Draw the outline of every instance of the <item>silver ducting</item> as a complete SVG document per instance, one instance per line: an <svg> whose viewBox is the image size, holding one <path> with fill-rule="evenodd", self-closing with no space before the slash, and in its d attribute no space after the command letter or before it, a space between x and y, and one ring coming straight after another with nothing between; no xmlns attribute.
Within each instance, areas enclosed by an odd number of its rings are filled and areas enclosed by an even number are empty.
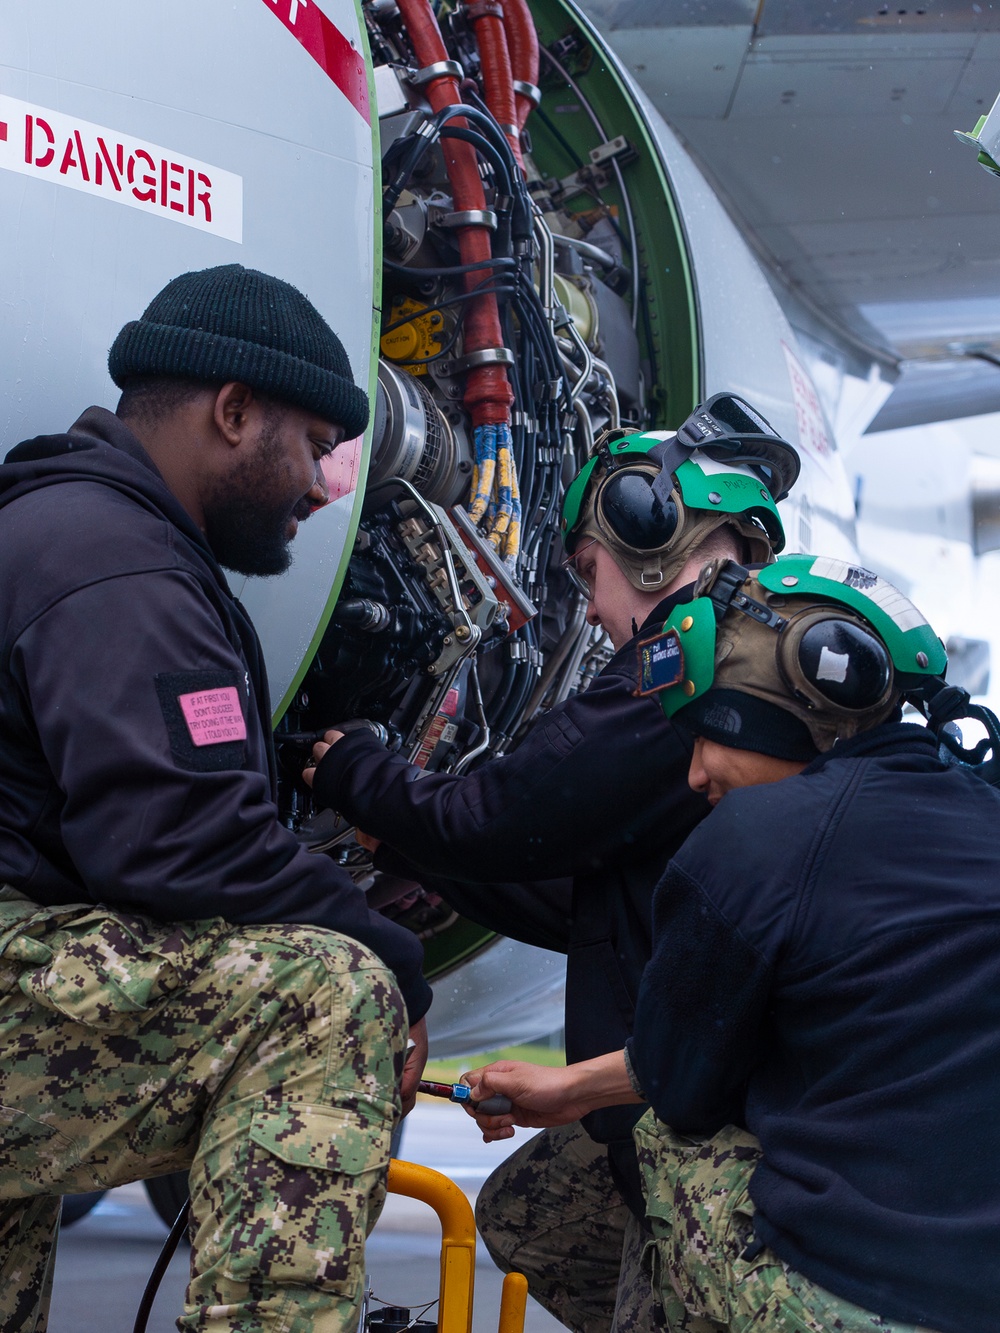
<svg viewBox="0 0 1000 1333"><path fill-rule="evenodd" d="M471 451L465 429L451 425L419 379L383 359L379 362L372 456L369 487L395 476L409 482L429 501L447 507L467 499L472 468Z"/></svg>

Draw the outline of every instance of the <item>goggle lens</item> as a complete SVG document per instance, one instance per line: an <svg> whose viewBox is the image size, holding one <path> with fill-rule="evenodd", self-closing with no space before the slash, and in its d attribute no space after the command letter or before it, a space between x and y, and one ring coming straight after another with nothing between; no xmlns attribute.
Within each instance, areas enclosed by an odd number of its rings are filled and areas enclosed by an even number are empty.
<svg viewBox="0 0 1000 1333"><path fill-rule="evenodd" d="M609 476L601 489L600 500L601 516L616 537L627 546L639 551L653 551L661 549L671 540L677 528L678 520L677 506L672 499L662 504L653 491L650 477L643 473L630 470L622 470Z"/></svg>
<svg viewBox="0 0 1000 1333"><path fill-rule="evenodd" d="M797 652L799 666L804 678L819 695L841 709L860 712L875 706L883 700L891 680L891 668L887 651L876 637L850 621L824 619L806 629L799 640Z"/></svg>

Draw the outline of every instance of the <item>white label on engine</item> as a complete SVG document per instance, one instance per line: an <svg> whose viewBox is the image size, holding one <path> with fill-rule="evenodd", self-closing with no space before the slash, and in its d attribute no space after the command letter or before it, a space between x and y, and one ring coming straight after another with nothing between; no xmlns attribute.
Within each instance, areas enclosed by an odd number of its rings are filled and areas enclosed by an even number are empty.
<svg viewBox="0 0 1000 1333"><path fill-rule="evenodd" d="M0 95L0 167L91 194L242 243L242 177L122 132L97 125L63 113Z"/></svg>

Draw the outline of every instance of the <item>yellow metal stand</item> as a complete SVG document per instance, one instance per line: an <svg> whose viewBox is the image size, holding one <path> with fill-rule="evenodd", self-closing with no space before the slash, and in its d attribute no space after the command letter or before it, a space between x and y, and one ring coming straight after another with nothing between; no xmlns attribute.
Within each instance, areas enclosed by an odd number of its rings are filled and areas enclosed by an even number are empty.
<svg viewBox="0 0 1000 1333"><path fill-rule="evenodd" d="M471 1333L475 1271L476 1228L472 1209L463 1192L446 1176L427 1167L394 1159L389 1164L388 1187L390 1192L421 1200L436 1211L442 1226L441 1264L438 1333ZM505 1276L501 1300L498 1333L523 1333L528 1283L522 1275L514 1273Z"/></svg>

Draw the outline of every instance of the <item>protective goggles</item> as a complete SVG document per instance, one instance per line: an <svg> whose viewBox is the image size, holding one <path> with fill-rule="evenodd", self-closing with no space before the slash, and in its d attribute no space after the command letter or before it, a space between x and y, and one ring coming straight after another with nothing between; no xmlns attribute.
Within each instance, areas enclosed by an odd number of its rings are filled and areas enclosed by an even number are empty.
<svg viewBox="0 0 1000 1333"><path fill-rule="evenodd" d="M744 400L735 395L722 393L713 396L693 412L677 431L676 440L683 447L700 450L718 462L751 467L766 485L776 503L786 497L799 475L800 462L797 450L774 431L770 424Z"/></svg>
<svg viewBox="0 0 1000 1333"><path fill-rule="evenodd" d="M564 544L571 553L585 532L598 531L610 546L627 554L654 555L676 546L692 513L713 512L753 523L762 530L773 550L782 550L785 538L777 508L767 489L751 471L721 466L704 457L683 458L673 473L664 473L649 456L661 440L651 436L630 436L607 446L612 460L598 456L591 460L569 489L564 507ZM657 484L666 476L671 482L669 489ZM575 509L576 517L571 528L568 515ZM595 481L594 474L599 466L603 469Z"/></svg>
<svg viewBox="0 0 1000 1333"><path fill-rule="evenodd" d="M788 556L752 574L732 560L711 568L692 602L674 609L656 649L662 662L655 682L650 674L645 692L660 692L663 711L669 717L716 685L770 698L810 721L811 714L830 722L845 719L861 720L884 709L893 696L943 674L948 662L943 646L919 611L891 585L874 574L843 562L809 556ZM715 664L720 638L724 634L729 648L722 662ZM762 637L754 626L770 631Z"/></svg>
<svg viewBox="0 0 1000 1333"><path fill-rule="evenodd" d="M602 535L625 551L653 554L673 546L682 531L684 507L731 514L759 522L776 551L782 548L784 536L776 506L799 475L799 455L741 400L731 395L716 395L687 419L675 436L667 431L636 435L609 431L597 441L594 454L568 488L563 505L562 532L567 551L573 551L579 530L593 510L595 524ZM720 407L733 424L748 427L739 435L714 408Z"/></svg>

